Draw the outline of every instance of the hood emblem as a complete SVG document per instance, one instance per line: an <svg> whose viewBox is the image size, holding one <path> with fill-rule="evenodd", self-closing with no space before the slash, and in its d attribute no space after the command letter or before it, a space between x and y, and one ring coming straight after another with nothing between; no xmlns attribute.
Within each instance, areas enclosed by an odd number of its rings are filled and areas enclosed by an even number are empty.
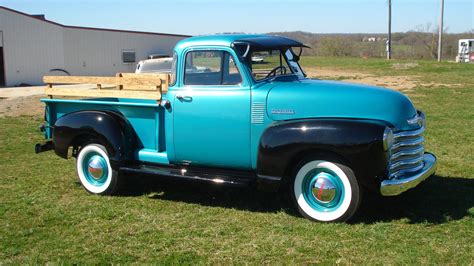
<svg viewBox="0 0 474 266"><path fill-rule="evenodd" d="M288 114L292 115L296 113L295 112L293 109L271 109L271 114Z"/></svg>

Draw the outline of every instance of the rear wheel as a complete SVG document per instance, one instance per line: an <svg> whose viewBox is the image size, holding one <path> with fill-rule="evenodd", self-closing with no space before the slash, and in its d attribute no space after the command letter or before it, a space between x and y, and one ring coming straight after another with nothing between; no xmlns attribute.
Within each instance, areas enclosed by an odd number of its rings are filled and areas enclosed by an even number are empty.
<svg viewBox="0 0 474 266"><path fill-rule="evenodd" d="M92 194L103 195L109 195L114 193L118 186L118 171L112 169L107 152L104 146L97 144L90 144L83 147L78 153L76 165L76 170L80 181L85 190Z"/></svg>
<svg viewBox="0 0 474 266"><path fill-rule="evenodd" d="M297 166L294 176L293 183L291 187L293 199L300 213L307 218L314 221L329 222L341 222L349 220L355 213L360 205L361 197L361 191L356 178L352 170L348 167L342 164L334 162L322 160L305 160Z"/></svg>

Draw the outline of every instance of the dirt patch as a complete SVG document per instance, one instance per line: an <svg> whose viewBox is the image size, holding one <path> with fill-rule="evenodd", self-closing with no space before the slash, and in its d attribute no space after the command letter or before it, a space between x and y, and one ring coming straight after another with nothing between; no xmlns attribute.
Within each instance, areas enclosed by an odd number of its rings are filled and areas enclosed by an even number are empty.
<svg viewBox="0 0 474 266"><path fill-rule="evenodd" d="M23 97L37 95L43 95L45 92L45 86L32 86L30 87L18 87L4 88L0 88L0 98L4 98Z"/></svg>
<svg viewBox="0 0 474 266"><path fill-rule="evenodd" d="M405 70L414 68L418 66L420 64L416 63L397 63L392 65L392 68L398 70Z"/></svg>
<svg viewBox="0 0 474 266"><path fill-rule="evenodd" d="M0 117L9 116L15 117L25 115L30 115L34 116L39 115L43 115L44 111L44 104L39 99L47 97L45 94L45 86L33 86L31 87L22 87L0 88ZM75 85L67 85L55 86L57 87L82 89L87 90L96 88L95 84L79 84ZM73 99L78 97L56 97L54 98L65 99L63 98Z"/></svg>
<svg viewBox="0 0 474 266"><path fill-rule="evenodd" d="M411 77L403 76L389 76L385 77L367 77L360 79L352 81L356 83L368 84L378 86L385 87L405 92L410 91L416 87L417 85L417 81Z"/></svg>
<svg viewBox="0 0 474 266"><path fill-rule="evenodd" d="M414 88L418 86L429 87L455 87L463 84L443 84L431 82L432 83L421 83L417 76L378 76L354 71L313 67L304 69L310 78L316 78L328 80L337 80L362 84L367 84L389 88L401 91L405 93L412 93ZM40 102L40 98L46 97L43 95L37 95L44 93L44 87L19 88L3 89L0 92L0 117L8 116L37 115L43 115L44 111L44 104ZM405 65L394 66L394 68L407 68L414 67L414 65L404 64ZM89 89L90 86L78 85L73 86L84 86L84 89Z"/></svg>
<svg viewBox="0 0 474 266"><path fill-rule="evenodd" d="M337 70L316 68L308 68L306 71L309 77L331 80L338 80L356 83L373 85L385 87L407 92L417 86L416 81L411 77L397 76L379 77L368 74L341 70ZM44 112L44 104L39 100L46 95L33 95L16 97L16 95L30 94L37 94L42 93L35 87L34 90L21 92L17 91L7 92L12 95L8 95L6 90L2 91L4 96L12 96L12 98L0 98L0 117L9 116L15 117L24 115L41 116Z"/></svg>
<svg viewBox="0 0 474 266"><path fill-rule="evenodd" d="M29 96L25 97L19 97L3 99L0 99L0 117L9 116L15 117L24 115L33 116L42 116L44 112L44 104L39 100L45 96Z"/></svg>
<svg viewBox="0 0 474 266"><path fill-rule="evenodd" d="M315 68L306 68L305 71L308 75L308 77L329 80L337 80L362 84L366 84L394 89L404 92L411 92L416 87L431 87L436 88L441 87L454 88L463 86L463 84L456 84L452 83L448 84L444 83L428 82L421 82L419 77L414 75L412 76L379 76L347 70ZM413 63L409 63L405 64L396 64L392 67L406 69L416 67Z"/></svg>
<svg viewBox="0 0 474 266"><path fill-rule="evenodd" d="M329 80L338 80L362 84L367 84L377 86L385 87L406 92L411 90L418 85L417 78L416 76L387 76L381 77L364 73L357 72L344 70L327 69L317 68L306 68L306 72L309 77L324 79Z"/></svg>

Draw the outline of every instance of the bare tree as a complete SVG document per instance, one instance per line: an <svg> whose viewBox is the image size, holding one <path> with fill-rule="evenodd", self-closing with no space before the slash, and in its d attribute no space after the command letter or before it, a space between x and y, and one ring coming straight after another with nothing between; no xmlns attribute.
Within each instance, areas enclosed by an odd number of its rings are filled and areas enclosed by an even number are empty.
<svg viewBox="0 0 474 266"><path fill-rule="evenodd" d="M362 34L319 34L304 32L277 32L271 34L290 37L298 40L313 48L303 50L303 55L318 56L350 56L355 57L360 56L365 58L372 57L383 58L386 54L386 34L360 33ZM394 53L400 59L405 58L416 59L437 58L437 41L438 37L437 28L433 28L431 24L424 24L409 32L398 32L392 33L392 38ZM470 30L462 33L445 33L443 36L443 58L450 58L454 59L458 52L458 43L459 39L467 39L474 38L474 30Z"/></svg>
<svg viewBox="0 0 474 266"><path fill-rule="evenodd" d="M417 39L423 46L428 53L429 53L432 58L437 59L438 57L438 48L437 35L439 31L439 27L432 27L432 23L428 23L425 25L421 25L417 26L415 30L413 31L414 35ZM448 30L444 27L443 32L445 32Z"/></svg>
<svg viewBox="0 0 474 266"><path fill-rule="evenodd" d="M325 37L321 39L320 44L320 51L322 55L327 56L333 56L337 57L342 56L348 56L352 55L353 49L354 48L353 43L350 39L339 36L333 36L331 37Z"/></svg>

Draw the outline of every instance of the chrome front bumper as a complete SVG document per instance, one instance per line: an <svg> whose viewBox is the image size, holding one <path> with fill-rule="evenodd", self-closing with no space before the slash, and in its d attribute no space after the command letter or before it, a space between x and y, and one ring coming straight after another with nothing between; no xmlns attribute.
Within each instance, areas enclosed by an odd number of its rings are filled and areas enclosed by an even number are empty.
<svg viewBox="0 0 474 266"><path fill-rule="evenodd" d="M415 174L409 176L405 176L397 179L387 180L382 181L380 191L383 196L393 196L398 195L410 189L416 187L420 183L429 177L434 174L437 166L437 159L433 154L429 153L425 153L423 156L423 160L424 166L420 171Z"/></svg>

